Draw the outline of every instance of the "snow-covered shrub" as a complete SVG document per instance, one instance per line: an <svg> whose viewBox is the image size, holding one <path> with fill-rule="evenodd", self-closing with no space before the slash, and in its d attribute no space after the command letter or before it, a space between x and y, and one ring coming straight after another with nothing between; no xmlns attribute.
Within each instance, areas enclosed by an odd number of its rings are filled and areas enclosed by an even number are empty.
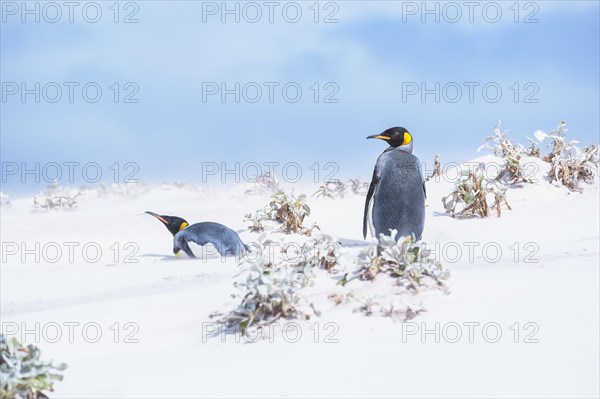
<svg viewBox="0 0 600 399"><path fill-rule="evenodd" d="M243 259L241 266L248 266L248 275L244 281L233 283L239 292L232 296L240 300L239 304L232 310L225 314L216 313L211 316L221 316L219 320L226 328L233 332L240 331L244 334L250 326L261 328L272 323L281 318L292 319L310 319L310 309L316 316L320 315L300 292L303 288L312 285L314 276L313 271L319 264L318 252L314 252L313 247L320 242L313 239L304 243L299 253L292 256L283 251L276 252L266 251L260 251L258 260ZM264 234L258 240L263 249L269 242Z"/></svg>
<svg viewBox="0 0 600 399"><path fill-rule="evenodd" d="M349 179L348 181L350 188L351 192L356 195L366 195L368 191L369 187L369 182L363 181L362 181L358 178L354 179Z"/></svg>
<svg viewBox="0 0 600 399"><path fill-rule="evenodd" d="M305 319L309 316L300 307L302 299L298 291L310 283L311 266L298 270L291 266L271 267L256 264L251 267L245 282L235 283L240 292L234 296L241 300L235 309L225 315L221 320L228 328L238 328L243 334L248 327L255 325L262 326L270 323L280 318L294 318Z"/></svg>
<svg viewBox="0 0 600 399"><path fill-rule="evenodd" d="M19 398L28 399L38 399L47 398L43 391L52 391L54 382L62 380L63 376L58 372L66 369L67 365L62 363L55 365L51 362L45 362L40 360L40 349L33 345L24 346L15 338L6 339L4 335L0 333L0 398L15 399Z"/></svg>
<svg viewBox="0 0 600 399"><path fill-rule="evenodd" d="M506 193L507 187L497 180L488 178L484 174L485 164L481 163L472 171L464 171L459 178L454 187L454 191L447 196L441 199L446 210L453 217L465 217L471 215L477 215L481 217L485 217L489 216L490 212L495 209L498 217L501 216L501 208L502 204L506 205L509 210L511 208L506 199ZM461 206L460 212L456 209Z"/></svg>
<svg viewBox="0 0 600 399"><path fill-rule="evenodd" d="M335 241L330 237L326 235L321 235L320 238L315 240L312 249L315 251L309 259L310 263L315 265L317 268L325 270L330 273L337 272L336 268L339 264L339 247Z"/></svg>
<svg viewBox="0 0 600 399"><path fill-rule="evenodd" d="M540 130L534 132L534 136L541 144L547 139L551 139L547 144L546 148L550 148L550 152L543 158L546 162L551 163L555 157L560 157L564 152L568 152L579 142L575 140L566 141L566 134L567 130L565 121L560 121L555 130L553 130L548 134Z"/></svg>
<svg viewBox="0 0 600 399"><path fill-rule="evenodd" d="M251 195L272 194L280 191L278 179L269 171L259 176L256 180L252 182L250 188L245 190L245 194Z"/></svg>
<svg viewBox="0 0 600 399"><path fill-rule="evenodd" d="M312 227L307 227L302 224L305 218L310 215L310 208L306 203L306 195L302 194L297 197L292 194L287 194L282 191L278 191L271 199L268 205L252 214L246 214L244 220L252 222L249 230L257 232L264 230L263 221L268 220L274 221L281 225L280 231L288 234L293 233L303 234L309 236L311 235L314 228L319 228L315 223Z"/></svg>
<svg viewBox="0 0 600 399"><path fill-rule="evenodd" d="M82 193L79 193L73 196L68 195L54 196L49 197L42 195L34 197L32 207L33 210L74 210L78 208L78 204L77 199Z"/></svg>
<svg viewBox="0 0 600 399"><path fill-rule="evenodd" d="M581 191L580 182L591 184L598 172L599 159L598 154L598 146L594 145L590 145L582 150L577 146L578 140L567 141L565 133L567 132L566 126L566 122L561 121L555 130L548 134L538 129L534 134L535 138L541 143L549 139L547 147L552 149L544 158L545 161L549 162L551 167L548 176L551 183L555 182L559 185L563 185L573 191Z"/></svg>
<svg viewBox="0 0 600 399"><path fill-rule="evenodd" d="M357 178L355 179L350 179L345 182L338 179L326 180L313 195L317 197L332 198L344 198L347 192L357 195L365 195L367 192L370 184Z"/></svg>
<svg viewBox="0 0 600 399"><path fill-rule="evenodd" d="M381 272L397 278L397 284L412 290L418 291L420 286L428 286L432 281L436 287L447 290L444 280L448 278L449 272L442 268L441 264L434 259L430 251L422 244L413 242L412 237L402 237L396 242L397 230L392 230L390 235L380 234L376 252L368 249L361 252L358 259L359 271L358 277L364 280L372 280Z"/></svg>
<svg viewBox="0 0 600 399"><path fill-rule="evenodd" d="M434 158L434 169L431 175L426 177L426 181L428 181L432 178L436 177L440 177L442 173L441 167L441 163L440 154L437 154Z"/></svg>
<svg viewBox="0 0 600 399"><path fill-rule="evenodd" d="M137 198L149 192L151 188L150 186L138 182L124 183L117 183L107 184L101 181L97 186L91 187L87 187L83 190L86 194L94 197L103 198L114 196L117 196L129 198ZM178 181L173 182L164 183L159 186L160 188L171 189L177 189L188 188L184 182Z"/></svg>
<svg viewBox="0 0 600 399"><path fill-rule="evenodd" d="M533 140L528 137L527 138L530 143L530 147L525 150L526 155L532 157L541 158L541 151L537 143Z"/></svg>
<svg viewBox="0 0 600 399"><path fill-rule="evenodd" d="M50 184L45 191L38 193L33 199L32 210L37 211L44 211L53 210L57 211L64 210L76 210L79 206L78 199L82 194L80 191L65 187L60 186L57 184Z"/></svg>
<svg viewBox="0 0 600 399"><path fill-rule="evenodd" d="M334 180L329 180L325 181L323 185L319 187L319 189L312 195L317 197L332 198L344 198L345 193L346 189L346 185L341 180L337 179L332 179Z"/></svg>
<svg viewBox="0 0 600 399"><path fill-rule="evenodd" d="M253 214L251 213L244 215L244 222L249 222L252 224L248 227L251 232L261 233L260 232L264 231L265 227L262 223L262 221L266 216L266 212L262 209L261 209L254 212Z"/></svg>
<svg viewBox="0 0 600 399"><path fill-rule="evenodd" d="M379 275L383 274L393 278L394 286L400 288L398 292L385 291L387 295L372 295L365 297L360 297L353 291L346 293L331 293L328 297L336 304L359 301L359 306L353 310L368 316L376 314L406 320L411 319L424 310L423 306L419 303L410 303L400 294L416 293L424 289L432 288L441 289L445 294L450 292L445 282L449 276L449 272L442 268L441 264L435 260L433 256L423 243L414 243L411 237L402 237L396 242L397 231L393 229L389 235L380 234L377 247L364 250L359 254L357 259L358 269L353 272L351 277L346 273L337 284L345 286L355 279L366 280L375 280Z"/></svg>
<svg viewBox="0 0 600 399"><path fill-rule="evenodd" d="M584 182L590 184L594 183L594 178L597 173L598 167L598 146L590 145L582 151L577 147L573 147L574 151L570 151L562 156L557 156L552 159L551 168L549 174L550 182L556 182L565 186L572 191L581 191L580 182Z"/></svg>
<svg viewBox="0 0 600 399"><path fill-rule="evenodd" d="M532 183L532 181L525 177L523 167L521 163L523 156L527 155L528 151L521 145L515 145L512 140L507 137L511 130L500 131L501 122L499 121L494 129L494 134L485 138L486 143L479 147L478 152L485 148L491 149L494 155L503 158L504 162L504 166L495 179L499 181L506 177L506 182L510 184L524 182Z"/></svg>
<svg viewBox="0 0 600 399"><path fill-rule="evenodd" d="M387 304L379 302L373 295L362 299L361 304L358 308L354 309L354 312L363 314L367 316L371 316L375 314L380 314L381 316L395 318L400 318L404 321L410 320L425 310L421 303L410 303L404 300L393 300Z"/></svg>

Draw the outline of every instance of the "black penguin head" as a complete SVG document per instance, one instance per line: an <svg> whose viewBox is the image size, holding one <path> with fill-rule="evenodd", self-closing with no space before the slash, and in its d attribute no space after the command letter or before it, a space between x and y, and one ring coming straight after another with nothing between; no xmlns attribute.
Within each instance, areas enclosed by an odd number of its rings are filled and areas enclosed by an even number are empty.
<svg viewBox="0 0 600 399"><path fill-rule="evenodd" d="M188 225L187 221L182 218L174 216L161 215L148 211L144 212L152 216L153 216L163 223L170 232L175 235L180 231L187 227Z"/></svg>
<svg viewBox="0 0 600 399"><path fill-rule="evenodd" d="M405 128L401 127L392 127L379 134L368 136L367 139L374 138L381 139L387 142L391 147L398 148L407 152L412 153L412 142L413 144L412 136Z"/></svg>

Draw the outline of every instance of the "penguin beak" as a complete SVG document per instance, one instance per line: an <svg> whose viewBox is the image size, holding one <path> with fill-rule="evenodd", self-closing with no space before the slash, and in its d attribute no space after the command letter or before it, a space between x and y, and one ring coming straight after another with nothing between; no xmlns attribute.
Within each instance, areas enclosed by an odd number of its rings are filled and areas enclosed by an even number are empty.
<svg viewBox="0 0 600 399"><path fill-rule="evenodd" d="M144 212L156 218L163 223L168 226L169 224L170 223L161 216L157 214L150 211L149 211Z"/></svg>
<svg viewBox="0 0 600 399"><path fill-rule="evenodd" d="M388 140L392 139L388 136L383 135L379 134L375 134L377 135L372 135L367 137L367 139L371 139L375 138L376 139Z"/></svg>

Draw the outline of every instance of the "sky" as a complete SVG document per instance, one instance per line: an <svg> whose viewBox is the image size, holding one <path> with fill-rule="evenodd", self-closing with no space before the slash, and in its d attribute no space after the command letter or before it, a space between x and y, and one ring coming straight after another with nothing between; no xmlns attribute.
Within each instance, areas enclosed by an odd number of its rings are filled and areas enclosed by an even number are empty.
<svg viewBox="0 0 600 399"><path fill-rule="evenodd" d="M500 119L515 141L524 142L538 129L548 132L565 119L569 135L585 145L598 142L600 129L599 104L599 1L474 2L328 1L285 2L115 1L77 2L71 7L62 2L2 1L0 30L2 98L0 104L2 191L9 194L40 187L57 175L61 184L95 182L99 170L98 181L121 182L132 176L141 182L184 181L200 184L245 181L271 168L277 176L293 181L298 173L319 183L326 178L370 178L376 158L386 146L384 142L364 139L395 125L407 128L414 138L414 154L431 166L434 154L442 155L442 162L463 162L479 156L476 150Z"/></svg>

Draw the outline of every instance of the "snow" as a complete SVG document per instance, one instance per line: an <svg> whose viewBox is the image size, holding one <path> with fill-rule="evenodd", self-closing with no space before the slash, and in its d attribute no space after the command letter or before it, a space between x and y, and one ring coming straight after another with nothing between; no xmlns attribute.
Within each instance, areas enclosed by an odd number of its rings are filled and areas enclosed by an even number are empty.
<svg viewBox="0 0 600 399"><path fill-rule="evenodd" d="M323 314L305 321L285 320L268 336L251 343L236 335L206 336L215 326L209 315L215 311L226 312L235 306L233 282L245 278L234 259L181 260L173 258L171 234L144 210L183 217L189 222L218 221L237 231L245 242L255 241L258 234L247 231L242 217L268 203L268 195L246 195L240 187L222 190L183 185L138 186L116 195L109 190L86 190L77 210L31 212L31 198L15 199L2 208L1 316L3 330L26 342L40 345L43 358L68 363L64 381L56 383L52 398L110 397L299 396L380 396L385 397L480 396L599 397L599 186L586 186L582 194L549 184L544 178L546 163L532 159L538 184L518 184L507 192L512 210L503 210L501 218L455 220L444 213L441 198L451 192L451 183L443 178L427 182L427 218L423 239L450 271L448 296L437 290L423 291L407 299L422 304L427 311L406 322L377 315L368 317L356 312L358 301L334 305L327 294L352 292L358 297L394 298L391 279L381 275L373 282L353 281L342 287L322 270L316 273L315 286L307 289L308 297ZM308 198L312 213L305 226L317 222L323 232L345 239L362 241L363 196L349 195L342 199ZM48 252L37 262L32 253L22 260L22 248L33 249L37 243ZM360 247L344 248L348 265ZM468 164L495 162L494 157L484 156ZM58 247L63 251L56 263L48 262ZM99 261L92 263L97 247L103 251ZM125 256L133 253L137 263L125 263ZM75 323L73 338L70 343L68 323ZM92 343L97 326L102 334L98 342ZM317 187L301 190L295 192L312 194ZM74 246L73 259L69 260L68 245ZM293 343L297 326L303 335ZM452 344L458 330L463 336ZM492 342L498 329L502 336ZM87 336L81 331L87 322Z"/></svg>

